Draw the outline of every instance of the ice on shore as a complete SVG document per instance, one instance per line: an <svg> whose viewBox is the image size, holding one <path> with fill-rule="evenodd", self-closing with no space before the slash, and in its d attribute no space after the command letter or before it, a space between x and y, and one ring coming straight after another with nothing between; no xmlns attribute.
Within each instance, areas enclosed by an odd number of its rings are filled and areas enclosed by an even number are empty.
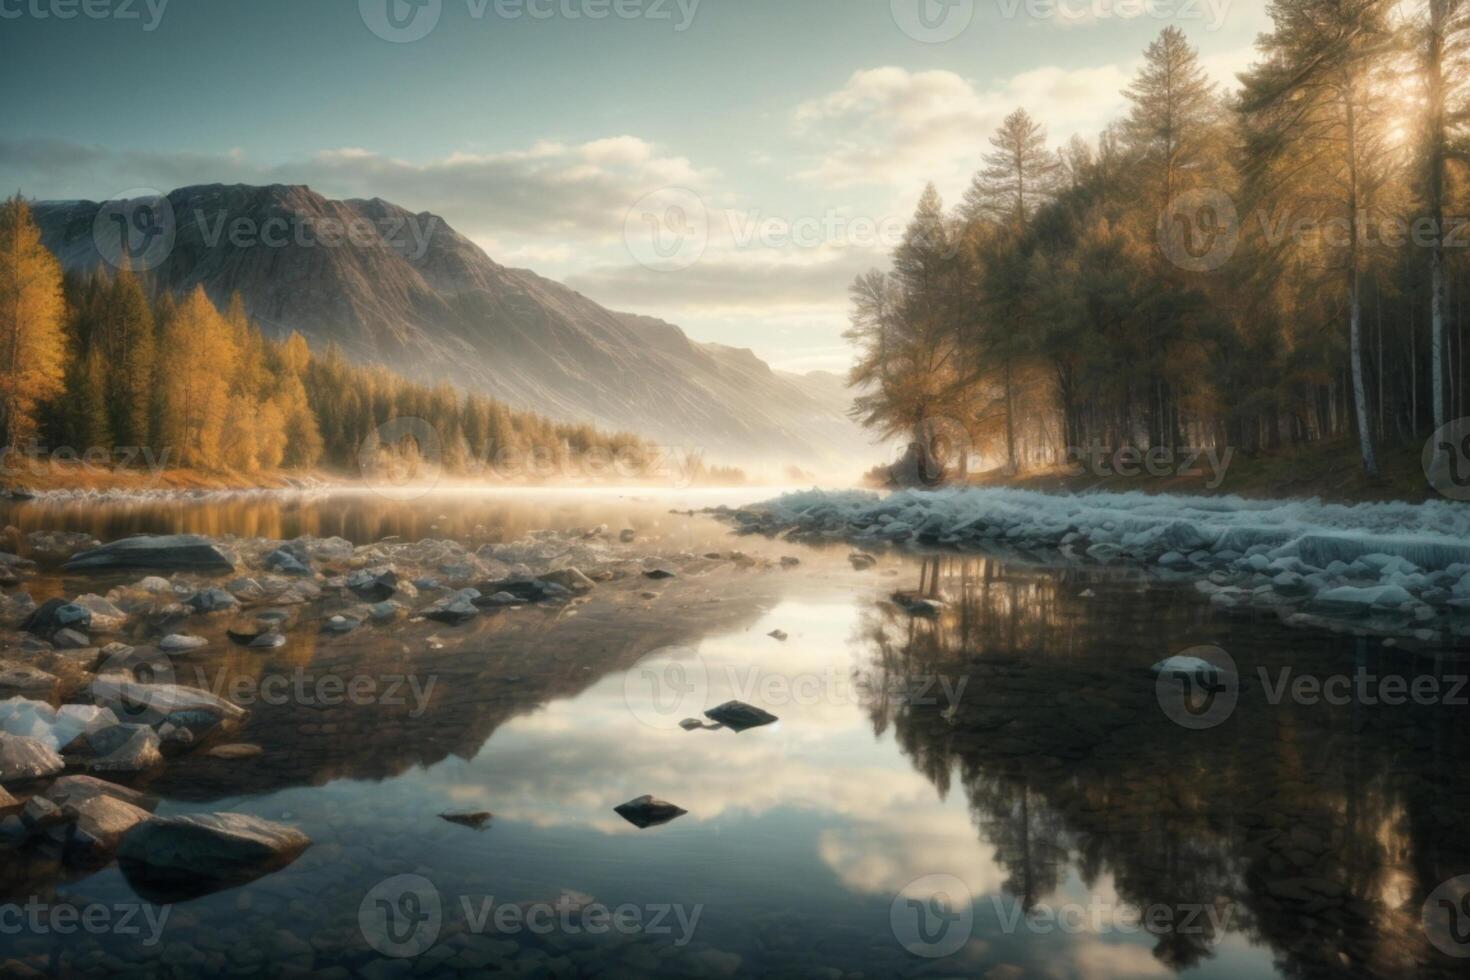
<svg viewBox="0 0 1470 980"><path fill-rule="evenodd" d="M1385 615L1422 633L1448 625L1438 619L1470 615L1470 506L1451 502L1328 504L1316 500L1260 501L1231 496L1203 497L1133 493L1054 494L1005 488L954 488L877 493L864 491L805 491L721 514L747 532L785 533L798 538L1060 554L1071 560L1142 565L1170 577L1189 576L1221 606L1265 606L1306 618L1379 617L1368 629L1381 629Z"/></svg>

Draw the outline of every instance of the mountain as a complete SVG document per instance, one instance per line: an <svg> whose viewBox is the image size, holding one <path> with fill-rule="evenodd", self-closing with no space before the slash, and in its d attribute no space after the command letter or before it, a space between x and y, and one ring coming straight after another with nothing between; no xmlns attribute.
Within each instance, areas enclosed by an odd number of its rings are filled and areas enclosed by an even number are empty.
<svg viewBox="0 0 1470 980"><path fill-rule="evenodd" d="M552 417L627 430L668 445L703 449L713 460L795 462L807 467L859 463L876 454L862 431L844 416L849 395L832 374L795 375L774 370L748 350L692 341L676 326L653 318L608 310L585 296L532 271L501 266L435 214L414 213L382 200L331 200L303 186L200 185L173 190L155 225L172 235L172 250L145 251L156 287L182 293L200 284L217 304L238 290L251 317L270 335L298 330L315 350L334 342L354 361L383 364L410 378L452 383ZM96 266L109 245L106 231L120 215L145 228L130 204L88 202L40 202L33 208L45 242L71 270Z"/></svg>

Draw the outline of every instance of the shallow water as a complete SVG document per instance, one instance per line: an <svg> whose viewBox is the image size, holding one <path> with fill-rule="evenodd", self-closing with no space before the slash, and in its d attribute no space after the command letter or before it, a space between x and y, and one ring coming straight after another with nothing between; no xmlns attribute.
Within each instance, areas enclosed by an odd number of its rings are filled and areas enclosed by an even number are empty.
<svg viewBox="0 0 1470 980"><path fill-rule="evenodd" d="M107 537L139 529L282 535L515 537L528 528L631 524L651 548L799 555L803 564L789 572L720 568L670 584L658 601L616 602L598 596L569 615L531 609L457 628L428 625L330 638L300 621L282 652L209 654L178 664L179 680L238 692L252 711L237 739L264 747L255 760L175 759L147 789L163 798L159 811L236 810L300 825L314 844L293 866L245 886L169 905L156 941L145 915L115 923L139 898L117 867L65 881L43 861L12 860L2 886L10 902L109 909L112 924L98 931L0 927L0 958L45 955L53 972L350 970L368 975L683 976L747 975L1069 977L1455 976L1464 964L1432 945L1420 915L1431 890L1470 870L1469 708L1461 705L1271 702L1280 674L1435 677L1446 700L1465 663L1350 637L1284 629L1271 620L1215 612L1190 590L1104 569L1056 568L976 557L887 555L869 572L850 569L845 552L732 536L713 520L668 512L745 499L541 495L430 499L407 505L340 497L286 505L192 504L188 510L85 514L86 526L18 507L3 518L25 529L71 527ZM1228 651L1242 679L1233 709L1209 728L1185 728L1148 665L1202 643ZM733 696L770 710L780 722L742 732L681 729L677 723ZM671 822L639 831L611 808L648 793L689 811ZM949 603L937 620L911 619L885 600L897 588L943 592ZM481 831L440 819L454 807L494 812ZM322 678L367 681L362 698L335 695Z"/></svg>

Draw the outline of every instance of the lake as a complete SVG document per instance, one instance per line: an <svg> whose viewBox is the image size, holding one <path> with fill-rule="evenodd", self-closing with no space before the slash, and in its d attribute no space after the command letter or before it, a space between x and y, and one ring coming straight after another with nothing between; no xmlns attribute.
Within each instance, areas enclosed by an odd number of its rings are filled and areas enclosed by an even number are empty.
<svg viewBox="0 0 1470 980"><path fill-rule="evenodd" d="M185 900L139 895L116 865L80 877L35 854L6 864L0 954L69 975L664 976L1290 977L1463 975L1470 867L1470 717L1460 655L1283 626L1273 617L1214 609L1190 588L1114 567L1046 564L1018 556L888 553L860 571L846 549L736 536L698 508L766 497L763 490L664 493L549 491L439 493L405 503L363 493L119 504L6 503L0 521L23 530L81 530L105 540L145 530L276 537L340 535L360 545L392 535L498 542L542 528L629 527L649 549L800 559L787 569L725 559L626 602L593 595L572 609L528 609L459 626L423 623L330 636L311 615L294 620L285 648L265 653L219 645L176 662L176 679L231 695L251 710L235 741L262 746L255 758L180 757L145 785L163 813L232 810L298 825L314 843L293 865L243 886ZM1201 647L1226 654L1236 675L1202 701L1154 678L1151 664ZM679 726L730 698L762 707L780 720L743 731ZM99 928L11 925L28 906L94 910ZM612 809L648 793L687 813L641 830ZM113 583L45 572L28 585L37 596L102 590ZM936 616L910 615L890 599L898 589L944 599ZM441 813L491 812L480 828L444 820Z"/></svg>

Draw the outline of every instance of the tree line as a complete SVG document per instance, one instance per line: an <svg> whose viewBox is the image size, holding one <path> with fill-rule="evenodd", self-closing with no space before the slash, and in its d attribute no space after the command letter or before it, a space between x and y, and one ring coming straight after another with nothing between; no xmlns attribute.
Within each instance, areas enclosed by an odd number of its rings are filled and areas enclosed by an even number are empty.
<svg viewBox="0 0 1470 980"><path fill-rule="evenodd" d="M1470 411L1465 321L1470 103L1470 0L1425 0L1414 10L1383 0L1274 0L1269 9L1275 28L1258 39L1257 59L1233 94L1217 92L1182 30L1166 27L1146 49L1142 68L1124 93L1130 110L1090 141L1077 137L1053 150L1042 123L1019 108L1004 119L959 206L947 211L932 183L926 188L888 271L873 270L854 281L849 339L856 346L854 418L888 435L908 437L928 455L939 441L961 439L1011 471L1055 463L1082 448L1229 446L1248 451L1349 437L1356 439L1366 474L1377 473L1377 445L1408 444Z"/></svg>
<svg viewBox="0 0 1470 980"><path fill-rule="evenodd" d="M251 322L237 293L221 311L200 286L181 296L152 288L146 277L124 269L66 272L45 246L25 200L19 194L0 204L0 438L0 451L53 453L59 446L117 461L120 449L141 450L164 465L208 472L249 474L320 466L351 472L363 465L365 451L421 457L432 452L452 474L506 476L628 476L611 468L614 461L635 472L653 449L634 435L604 432L590 425L559 422L445 385L429 386L407 380L384 368L351 364L335 346L314 354L299 333L269 339ZM394 419L422 420L423 425L389 425ZM606 468L586 465L589 457L607 462Z"/></svg>

